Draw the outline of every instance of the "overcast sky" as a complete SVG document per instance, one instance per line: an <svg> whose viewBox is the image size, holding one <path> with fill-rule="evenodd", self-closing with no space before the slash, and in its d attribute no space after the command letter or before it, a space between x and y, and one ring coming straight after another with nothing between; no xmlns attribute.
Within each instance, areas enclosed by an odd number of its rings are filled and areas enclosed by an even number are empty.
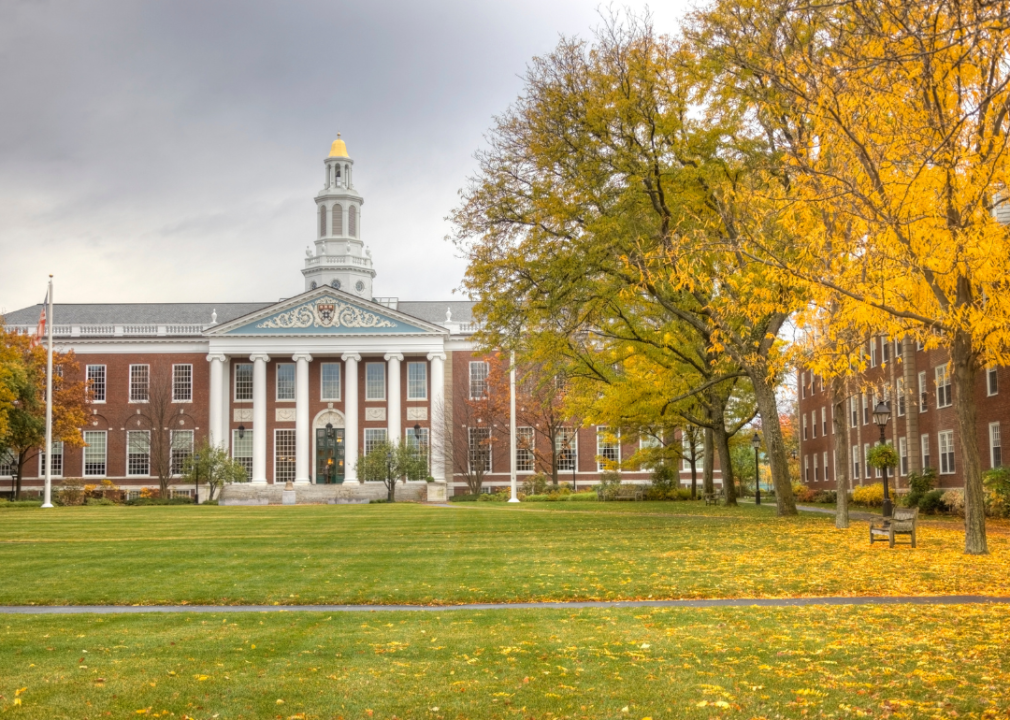
<svg viewBox="0 0 1010 720"><path fill-rule="evenodd" d="M0 306L9 311L42 301L47 273L56 275L58 302L267 301L301 292L304 249L315 238L315 196L322 184L322 161L339 129L355 162L355 185L364 197L362 238L371 249L377 270L374 293L409 299L450 299L465 269L446 237L446 216L456 203L493 116L507 108L521 90L521 76L530 58L551 51L561 34L587 36L600 22L597 0L546 0L413 2L386 0L350 1L214 2L209 0L52 2L7 0L0 7ZM655 27L662 32L674 31L685 0L653 8Z"/></svg>

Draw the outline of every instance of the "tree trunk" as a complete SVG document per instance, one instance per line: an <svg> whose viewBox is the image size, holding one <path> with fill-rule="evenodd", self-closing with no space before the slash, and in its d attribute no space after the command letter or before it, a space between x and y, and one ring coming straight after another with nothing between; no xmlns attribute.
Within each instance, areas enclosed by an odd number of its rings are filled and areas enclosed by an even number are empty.
<svg viewBox="0 0 1010 720"><path fill-rule="evenodd" d="M711 428L705 428L704 433L703 479L703 493L707 495L714 494L714 443L713 432Z"/></svg>
<svg viewBox="0 0 1010 720"><path fill-rule="evenodd" d="M834 435L833 449L835 461L836 489L837 494L835 524L837 529L849 528L848 489L848 430L847 421L845 383L842 378L835 378L831 380L832 414L832 423Z"/></svg>
<svg viewBox="0 0 1010 720"><path fill-rule="evenodd" d="M720 464L726 506L737 506L737 498L734 478L732 468L729 444L729 437L725 429L720 411L713 432L713 437Z"/></svg>
<svg viewBox="0 0 1010 720"><path fill-rule="evenodd" d="M757 404L762 421L762 431L769 460L772 478L775 489L777 516L797 515L796 507L789 474L784 441L779 418L774 389L760 373L750 374Z"/></svg>
<svg viewBox="0 0 1010 720"><path fill-rule="evenodd" d="M690 458L691 474L691 500L697 500L697 460L693 452L692 453ZM679 488L679 481L678 486Z"/></svg>
<svg viewBox="0 0 1010 720"><path fill-rule="evenodd" d="M969 334L958 330L954 335L951 353L953 395L958 425L958 441L963 469L965 509L965 553L970 554L984 554L988 552L985 526L983 486L981 476L981 460L978 448L977 421L974 393L978 359Z"/></svg>
<svg viewBox="0 0 1010 720"><path fill-rule="evenodd" d="M909 472L922 472L921 444L918 426L919 414L918 379L915 357L915 344L911 338L904 338L902 345L902 365L905 401L905 430Z"/></svg>

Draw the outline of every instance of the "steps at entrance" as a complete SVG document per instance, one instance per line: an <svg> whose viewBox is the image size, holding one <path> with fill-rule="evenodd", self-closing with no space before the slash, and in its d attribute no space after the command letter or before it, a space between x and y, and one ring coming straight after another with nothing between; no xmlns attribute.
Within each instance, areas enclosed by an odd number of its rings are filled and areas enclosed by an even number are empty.
<svg viewBox="0 0 1010 720"><path fill-rule="evenodd" d="M353 481L342 484L326 485L293 485L297 504L337 504L366 503L374 499L386 499L388 493L384 484L380 482L371 482L361 483ZM282 505L284 485L277 484L255 485L248 483L226 485L222 490L219 499L219 505ZM396 484L395 500L399 502L424 502L428 500L430 484L439 488L431 488L433 497L444 487L444 483L409 482ZM442 501L445 496L442 489Z"/></svg>

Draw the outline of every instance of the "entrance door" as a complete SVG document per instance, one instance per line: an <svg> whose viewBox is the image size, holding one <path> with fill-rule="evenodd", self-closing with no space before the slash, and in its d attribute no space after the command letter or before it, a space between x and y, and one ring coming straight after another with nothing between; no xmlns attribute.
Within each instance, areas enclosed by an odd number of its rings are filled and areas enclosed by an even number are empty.
<svg viewBox="0 0 1010 720"><path fill-rule="evenodd" d="M345 476L344 459L345 453L343 428L335 428L329 431L324 428L316 429L316 469L315 480L316 484L342 484Z"/></svg>

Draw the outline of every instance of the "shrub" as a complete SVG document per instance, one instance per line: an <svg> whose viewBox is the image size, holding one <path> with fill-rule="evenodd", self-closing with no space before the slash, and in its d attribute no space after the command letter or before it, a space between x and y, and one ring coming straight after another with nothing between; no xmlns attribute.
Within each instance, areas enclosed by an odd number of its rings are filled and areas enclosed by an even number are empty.
<svg viewBox="0 0 1010 720"><path fill-rule="evenodd" d="M140 497L126 501L125 505L136 506L154 506L177 505L193 505L193 499L186 497L163 498L161 497L149 497L147 498Z"/></svg>
<svg viewBox="0 0 1010 720"><path fill-rule="evenodd" d="M592 490L587 491L582 491L569 495L565 500L572 502L576 502L597 501L598 499L596 492Z"/></svg>
<svg viewBox="0 0 1010 720"><path fill-rule="evenodd" d="M943 509L943 504L942 499L944 491L937 489L925 493L919 501L919 509L926 514L934 514Z"/></svg>
<svg viewBox="0 0 1010 720"><path fill-rule="evenodd" d="M619 491L621 483L621 477L618 472L610 471L606 471L601 474L600 483L596 488L597 493L600 499L605 501L614 499Z"/></svg>
<svg viewBox="0 0 1010 720"><path fill-rule="evenodd" d="M808 490L807 486L806 486L801 483L792 483L792 491L794 496L798 497L802 494L807 492Z"/></svg>
<svg viewBox="0 0 1010 720"><path fill-rule="evenodd" d="M57 489L56 498L59 504L65 506L74 506L83 504L85 497L85 486L82 480L78 479L66 479L61 486Z"/></svg>
<svg viewBox="0 0 1010 720"><path fill-rule="evenodd" d="M983 473L983 482L987 492L985 500L988 513L994 517L1010 517L1010 468L1001 467L989 470Z"/></svg>
<svg viewBox="0 0 1010 720"><path fill-rule="evenodd" d="M548 482L547 478L541 473L537 473L528 477L523 481L521 491L527 495L536 495L546 493Z"/></svg>
<svg viewBox="0 0 1010 720"><path fill-rule="evenodd" d="M963 516L964 512L964 498L963 491L955 489L944 491L941 497L941 501L948 511L955 515Z"/></svg>
<svg viewBox="0 0 1010 720"><path fill-rule="evenodd" d="M114 506L116 503L111 499L106 498L102 497L90 497L85 500L85 505L90 506Z"/></svg>
<svg viewBox="0 0 1010 720"><path fill-rule="evenodd" d="M879 469L896 467L899 461L897 452L892 445L884 444L878 444L869 449L867 456L867 464L871 467Z"/></svg>
<svg viewBox="0 0 1010 720"><path fill-rule="evenodd" d="M925 494L932 490L935 486L937 477L936 472L933 468L927 468L921 472L910 472L908 476L909 490L906 502L908 507L914 507L919 506L921 500Z"/></svg>
<svg viewBox="0 0 1010 720"><path fill-rule="evenodd" d="M660 499L665 498L673 489L674 491L679 483L679 472L675 466L667 463L662 463L654 468L651 474L651 489L660 491L661 495Z"/></svg>
<svg viewBox="0 0 1010 720"><path fill-rule="evenodd" d="M808 501L811 502L825 504L835 504L837 501L837 491L822 490L818 490L813 493L812 498Z"/></svg>
<svg viewBox="0 0 1010 720"><path fill-rule="evenodd" d="M0 500L0 509L13 508L41 507L42 501L40 500L29 500L27 499L11 501L4 498Z"/></svg>
<svg viewBox="0 0 1010 720"><path fill-rule="evenodd" d="M545 494L531 494L526 497L526 502L546 502L551 500L550 496Z"/></svg>
<svg viewBox="0 0 1010 720"><path fill-rule="evenodd" d="M883 502L883 488L882 483L874 483L869 485L858 486L853 490L852 497L853 503L857 505L870 506L882 506ZM893 488L889 487L889 491L893 494Z"/></svg>
<svg viewBox="0 0 1010 720"><path fill-rule="evenodd" d="M472 502L477 501L481 494L457 493L449 497L450 502Z"/></svg>

